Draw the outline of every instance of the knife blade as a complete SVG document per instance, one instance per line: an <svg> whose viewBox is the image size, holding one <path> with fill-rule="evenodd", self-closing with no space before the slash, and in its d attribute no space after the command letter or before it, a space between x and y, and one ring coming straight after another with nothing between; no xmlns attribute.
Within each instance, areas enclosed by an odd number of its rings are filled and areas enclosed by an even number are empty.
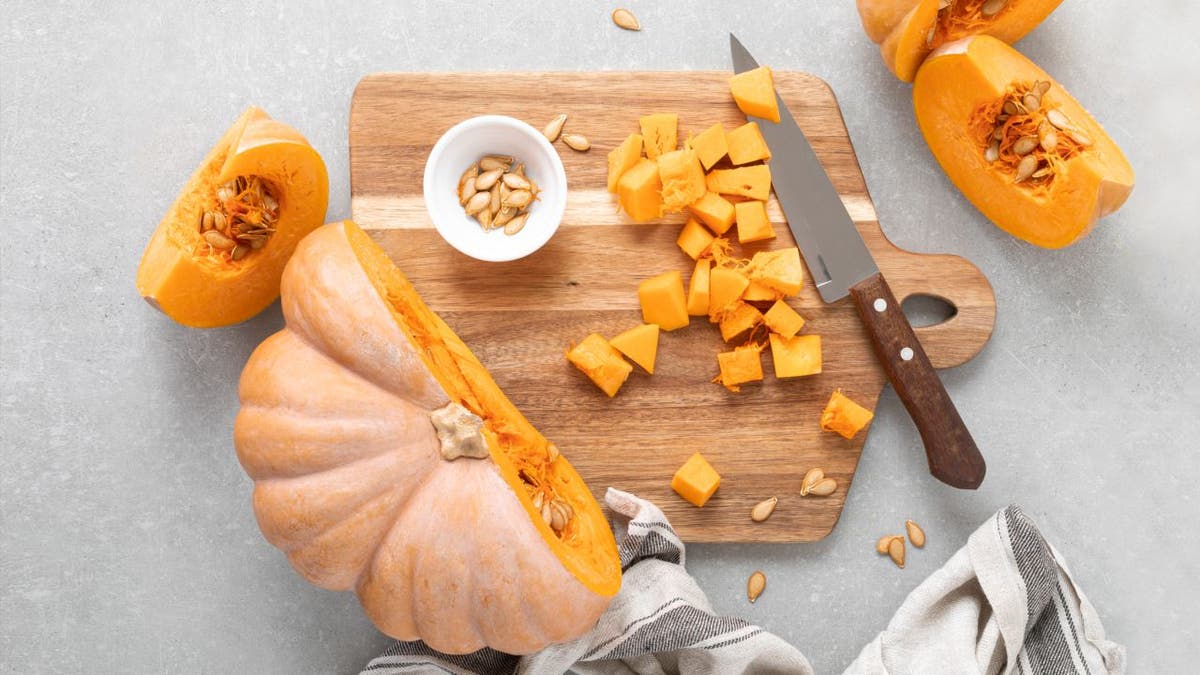
<svg viewBox="0 0 1200 675"><path fill-rule="evenodd" d="M770 165L773 187L790 229L822 299L829 304L850 295L882 367L913 420L923 440L931 474L947 484L964 489L975 489L982 483L986 470L986 463L861 236L810 143L778 93L779 123L752 116L771 151ZM734 73L741 73L760 67L756 60L733 34L729 37Z"/></svg>

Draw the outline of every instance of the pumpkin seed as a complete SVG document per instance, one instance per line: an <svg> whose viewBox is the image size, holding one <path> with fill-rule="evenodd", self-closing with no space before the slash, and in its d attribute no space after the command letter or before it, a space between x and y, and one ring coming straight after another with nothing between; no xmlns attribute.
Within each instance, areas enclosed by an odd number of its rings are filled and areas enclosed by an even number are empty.
<svg viewBox="0 0 1200 675"><path fill-rule="evenodd" d="M590 147L590 142L585 136L578 134L563 134L562 139L565 144L572 149L581 152L586 152Z"/></svg>
<svg viewBox="0 0 1200 675"><path fill-rule="evenodd" d="M827 477L818 482L811 487L808 492L810 495L821 496L829 496L837 489L837 482L833 479Z"/></svg>
<svg viewBox="0 0 1200 675"><path fill-rule="evenodd" d="M1007 4L1008 0L986 0L980 8L980 13L985 17L992 17L994 16L1004 9Z"/></svg>
<svg viewBox="0 0 1200 675"><path fill-rule="evenodd" d="M525 177L525 168L523 163L519 163L512 169L511 173L518 176Z"/></svg>
<svg viewBox="0 0 1200 675"><path fill-rule="evenodd" d="M530 187L530 181L523 176L517 175L514 173L507 173L502 176L503 184L509 188L515 190L528 190Z"/></svg>
<svg viewBox="0 0 1200 675"><path fill-rule="evenodd" d="M504 233L509 236L515 235L521 231L525 225L528 217L528 213L524 213L515 217L504 226Z"/></svg>
<svg viewBox="0 0 1200 675"><path fill-rule="evenodd" d="M1029 154L1038 146L1039 142L1036 136L1024 136L1015 141L1012 147L1013 152L1020 156L1024 156Z"/></svg>
<svg viewBox="0 0 1200 675"><path fill-rule="evenodd" d="M506 199L501 202L503 206L518 208L523 208L531 203L533 199L533 193L528 190L515 190Z"/></svg>
<svg viewBox="0 0 1200 675"><path fill-rule="evenodd" d="M544 499L545 497L544 493L539 491L532 496L532 504L535 509L540 511L544 503Z"/></svg>
<svg viewBox="0 0 1200 675"><path fill-rule="evenodd" d="M754 506L750 513L751 519L755 522L762 522L767 520L772 514L778 503L778 498L773 496L768 499L761 502Z"/></svg>
<svg viewBox="0 0 1200 675"><path fill-rule="evenodd" d="M1047 165L1040 168L1031 175L1031 179L1036 179L1045 177L1051 175L1053 171L1051 167Z"/></svg>
<svg viewBox="0 0 1200 675"><path fill-rule="evenodd" d="M492 223L494 227L497 227L505 225L515 217L517 212L515 208L509 207L502 207L492 219Z"/></svg>
<svg viewBox="0 0 1200 675"><path fill-rule="evenodd" d="M561 510L553 506L557 503L552 503L551 512L551 521L550 525L553 530L560 533L566 526L566 520Z"/></svg>
<svg viewBox="0 0 1200 675"><path fill-rule="evenodd" d="M480 170L484 172L493 171L499 169L506 172L514 160L514 158L510 156L489 155L482 158L479 163Z"/></svg>
<svg viewBox="0 0 1200 675"><path fill-rule="evenodd" d="M1004 136L1004 127L997 127L993 132L992 136L993 140L998 141L1002 140Z"/></svg>
<svg viewBox="0 0 1200 675"><path fill-rule="evenodd" d="M1041 105L1041 97L1032 91L1023 95L1022 102L1024 107L1031 111L1036 111L1040 109Z"/></svg>
<svg viewBox="0 0 1200 675"><path fill-rule="evenodd" d="M252 250L261 250L265 246L266 242L266 238L256 238L249 240L248 244Z"/></svg>
<svg viewBox="0 0 1200 675"><path fill-rule="evenodd" d="M629 10L625 8L617 8L612 13L611 17L613 22L620 28L631 31L640 31L641 27L635 15Z"/></svg>
<svg viewBox="0 0 1200 675"><path fill-rule="evenodd" d="M476 178L474 182L476 190L481 191L486 191L491 189L500 178L504 171L503 167L485 171Z"/></svg>
<svg viewBox="0 0 1200 675"><path fill-rule="evenodd" d="M231 259L236 261L243 259L250 249L247 245L237 244L232 250L231 255Z"/></svg>
<svg viewBox="0 0 1200 675"><path fill-rule="evenodd" d="M1041 148L1047 152L1053 152L1057 145L1058 137L1055 131L1052 129L1042 134L1040 141Z"/></svg>
<svg viewBox="0 0 1200 675"><path fill-rule="evenodd" d="M555 462L560 456L560 452L557 447L554 443L550 443L547 447L547 451L549 459L551 463Z"/></svg>
<svg viewBox="0 0 1200 675"><path fill-rule="evenodd" d="M952 3L952 0L939 0L938 12L944 10L950 7Z"/></svg>
<svg viewBox="0 0 1200 675"><path fill-rule="evenodd" d="M224 250L230 250L235 247L236 242L228 237L222 232L215 230L209 230L203 233L203 237L207 243L215 249Z"/></svg>
<svg viewBox="0 0 1200 675"><path fill-rule="evenodd" d="M1017 105L1014 101L1008 100L1003 104L1002 110L1005 114L1009 115L1013 115L1018 114Z"/></svg>
<svg viewBox="0 0 1200 675"><path fill-rule="evenodd" d="M543 503L540 509L540 515L547 526L551 526L553 514L549 503Z"/></svg>
<svg viewBox="0 0 1200 675"><path fill-rule="evenodd" d="M1019 183L1029 179L1036 169L1038 164L1037 158L1032 155L1027 155L1023 157L1018 165L1014 181L1014 183Z"/></svg>
<svg viewBox="0 0 1200 675"><path fill-rule="evenodd" d="M1084 146L1088 146L1092 145L1092 140L1090 137L1080 130L1075 128L1066 129L1066 133L1077 143Z"/></svg>
<svg viewBox="0 0 1200 675"><path fill-rule="evenodd" d="M492 212L486 208L476 214L476 218L480 223L485 231L492 229L492 218L493 220ZM479 193L482 194L489 194L487 193Z"/></svg>
<svg viewBox="0 0 1200 675"><path fill-rule="evenodd" d="M1051 124L1061 130L1068 130L1072 127L1070 120L1061 110L1055 108L1047 111L1046 118Z"/></svg>
<svg viewBox="0 0 1200 675"><path fill-rule="evenodd" d="M876 547L876 551L880 554L887 554L889 549L890 542L894 539L898 538L898 535L884 535L877 540Z"/></svg>
<svg viewBox="0 0 1200 675"><path fill-rule="evenodd" d="M213 229L214 225L214 212L204 212L201 217L199 230L202 232Z"/></svg>
<svg viewBox="0 0 1200 675"><path fill-rule="evenodd" d="M476 192L474 181L478 174L478 165L471 165L460 177L458 193L459 195L460 204L465 206L470 199Z"/></svg>
<svg viewBox="0 0 1200 675"><path fill-rule="evenodd" d="M905 546L903 537L896 536L889 541L887 553L894 563L900 568L904 568L905 552Z"/></svg>
<svg viewBox="0 0 1200 675"><path fill-rule="evenodd" d="M801 496L807 496L813 486L821 481L824 477L823 469L818 468L812 468L807 472L802 480L800 491Z"/></svg>
<svg viewBox="0 0 1200 675"><path fill-rule="evenodd" d="M548 141L552 143L558 139L568 117L567 114L559 114L553 119L543 128L542 132Z"/></svg>
<svg viewBox="0 0 1200 675"><path fill-rule="evenodd" d="M923 548L926 542L926 536L921 527L911 520L906 520L906 531L909 541L918 548Z"/></svg>
<svg viewBox="0 0 1200 675"><path fill-rule="evenodd" d="M490 205L490 193L486 192L476 192L470 199L465 206L465 210L468 215L474 215L482 211Z"/></svg>
<svg viewBox="0 0 1200 675"><path fill-rule="evenodd" d="M490 191L490 200L489 209L493 217L501 208L500 184L496 184Z"/></svg>
<svg viewBox="0 0 1200 675"><path fill-rule="evenodd" d="M1034 89L1040 96L1044 96L1051 88L1051 81L1039 81L1035 82Z"/></svg>
<svg viewBox="0 0 1200 675"><path fill-rule="evenodd" d="M985 160L990 163L997 161L999 157L999 140L993 140L985 152Z"/></svg>
<svg viewBox="0 0 1200 675"><path fill-rule="evenodd" d="M765 589L766 583L766 578L764 573L760 571L755 571L749 578L747 584L747 595L750 602L753 603L759 598Z"/></svg>

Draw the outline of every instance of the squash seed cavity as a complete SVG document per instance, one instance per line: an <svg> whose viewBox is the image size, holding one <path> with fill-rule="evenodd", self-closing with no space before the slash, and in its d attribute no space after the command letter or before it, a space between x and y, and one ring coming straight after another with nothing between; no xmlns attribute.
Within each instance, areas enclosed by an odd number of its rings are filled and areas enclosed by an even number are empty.
<svg viewBox="0 0 1200 675"><path fill-rule="evenodd" d="M276 231L280 207L270 185L257 175L236 178L219 186L215 191L210 206L201 212L197 224L200 240L193 252L197 256L214 257L226 262L243 260L253 252L261 250Z"/></svg>
<svg viewBox="0 0 1200 675"><path fill-rule="evenodd" d="M926 47L931 50L943 44L974 34L982 32L984 28L996 20L1011 3L1010 0L940 0L936 17L926 34Z"/></svg>
<svg viewBox="0 0 1200 675"><path fill-rule="evenodd" d="M1000 100L982 106L973 113L970 124L986 163L995 167L1013 182L1032 189L1047 189L1067 160L1091 146L1091 139L1074 125L1066 114L1046 98L1052 87L1050 81L1036 81L1031 83L1013 83Z"/></svg>

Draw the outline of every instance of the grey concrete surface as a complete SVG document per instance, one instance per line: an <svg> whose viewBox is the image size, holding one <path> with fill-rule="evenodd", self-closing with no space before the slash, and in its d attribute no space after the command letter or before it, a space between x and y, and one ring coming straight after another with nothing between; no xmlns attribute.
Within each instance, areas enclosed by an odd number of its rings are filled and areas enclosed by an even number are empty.
<svg viewBox="0 0 1200 675"><path fill-rule="evenodd" d="M1116 0L1070 0L1019 45L1089 107L1130 156L1140 183L1125 207L1074 248L1054 253L1027 246L992 227L958 194L931 158L912 120L909 87L890 77L861 30L852 2L630 2L646 28L638 35L612 29L608 2L229 3L169 0L155 3L8 1L0 12L0 378L0 666L4 672L353 673L388 642L361 616L353 596L309 588L259 535L249 505L249 486L229 443L238 372L254 345L282 324L277 306L242 326L205 332L181 328L143 304L134 290L134 273L149 233L203 153L242 108L253 102L302 130L325 156L331 175L330 220L349 216L347 121L350 96L359 77L378 70L725 69L727 29L736 31L761 59L779 68L805 69L826 77L838 94L884 229L903 248L964 254L990 275L1000 306L995 336L981 357L943 377L991 463L987 482L978 493L955 492L927 476L918 436L892 392L885 393L842 521L828 540L806 546L695 546L689 564L718 609L759 622L800 647L821 673L838 672L882 628L907 593L944 561L987 516L1010 501L1024 505L1067 559L1115 639L1129 645L1131 673L1193 672L1200 614L1196 482L1200 466L1199 272L1200 163L1198 5L1178 0L1131 6ZM900 571L872 553L873 539L912 517L926 526L930 543ZM745 577L760 567L771 579L766 594L752 607L743 600Z"/></svg>

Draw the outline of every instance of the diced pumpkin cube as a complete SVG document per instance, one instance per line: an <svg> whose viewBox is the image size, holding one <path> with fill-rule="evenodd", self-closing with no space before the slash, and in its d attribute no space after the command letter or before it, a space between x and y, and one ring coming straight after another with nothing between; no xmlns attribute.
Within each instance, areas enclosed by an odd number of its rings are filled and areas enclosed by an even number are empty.
<svg viewBox="0 0 1200 675"><path fill-rule="evenodd" d="M647 157L652 160L656 160L662 154L676 150L677 144L677 129L678 115L673 113L662 113L643 116L638 120L644 140L644 147Z"/></svg>
<svg viewBox="0 0 1200 675"><path fill-rule="evenodd" d="M742 244L770 239L776 236L768 217L764 202L755 200L735 203L736 218L738 226L738 241Z"/></svg>
<svg viewBox="0 0 1200 675"><path fill-rule="evenodd" d="M609 343L628 358L643 368L649 373L653 375L660 331L660 327L656 324L643 324L626 331L612 338Z"/></svg>
<svg viewBox="0 0 1200 675"><path fill-rule="evenodd" d="M566 355L569 361L610 397L614 397L632 371L632 366L622 358L621 354L600 335L594 333L589 335L581 342L570 349Z"/></svg>
<svg viewBox="0 0 1200 675"><path fill-rule="evenodd" d="M733 204L715 192L707 192L688 208L715 233L719 235L728 231L735 221L735 208Z"/></svg>
<svg viewBox="0 0 1200 675"><path fill-rule="evenodd" d="M776 378L798 377L819 374L822 370L821 339L819 335L805 335L788 338L773 333L769 336Z"/></svg>
<svg viewBox="0 0 1200 675"><path fill-rule="evenodd" d="M771 183L770 168L766 165L754 165L729 169L717 169L708 173L706 179L707 190L725 195L734 195L746 197L756 200L764 201L769 198Z"/></svg>
<svg viewBox="0 0 1200 675"><path fill-rule="evenodd" d="M765 324L773 332L785 338L792 338L800 331L806 322L804 318L782 300L777 300L763 316Z"/></svg>
<svg viewBox="0 0 1200 675"><path fill-rule="evenodd" d="M657 164L649 159L641 158L635 165L624 172L618 182L618 197L621 206L635 222L643 222L659 217L662 211L661 188Z"/></svg>
<svg viewBox="0 0 1200 675"><path fill-rule="evenodd" d="M715 238L696 218L689 218L682 229L677 239L677 245L694 260L704 255Z"/></svg>
<svg viewBox="0 0 1200 675"><path fill-rule="evenodd" d="M730 80L731 93L738 107L745 115L757 117L779 123L780 119L772 72L767 66L761 66L755 69L734 75Z"/></svg>
<svg viewBox="0 0 1200 675"><path fill-rule="evenodd" d="M643 137L639 134L631 134L616 148L609 153L607 157L608 172L607 177L607 188L610 193L616 193L619 180L621 176L641 159L643 143Z"/></svg>
<svg viewBox="0 0 1200 675"><path fill-rule="evenodd" d="M755 280L751 280L745 291L743 292L742 299L748 302L773 302L783 297L783 293L777 290L763 284L759 281Z"/></svg>
<svg viewBox="0 0 1200 675"><path fill-rule="evenodd" d="M697 261L689 282L686 308L689 315L696 316L707 315L709 307L709 292L711 260L707 258L701 258Z"/></svg>
<svg viewBox="0 0 1200 675"><path fill-rule="evenodd" d="M835 432L847 439L852 439L858 431L870 423L873 418L873 412L865 408L842 394L840 390L835 390L821 415L820 425L822 430Z"/></svg>
<svg viewBox="0 0 1200 675"><path fill-rule="evenodd" d="M717 123L690 140L691 147L695 149L703 167L707 171L727 154L727 144L726 135L722 124Z"/></svg>
<svg viewBox="0 0 1200 675"><path fill-rule="evenodd" d="M718 488L720 483L720 476L716 471L700 453L694 453L674 475L671 484L673 490L677 492L680 496L697 507L702 507L708 501Z"/></svg>
<svg viewBox="0 0 1200 675"><path fill-rule="evenodd" d="M741 165L762 160L769 160L771 156L770 150L756 122L749 122L727 133L726 140L728 157L734 165Z"/></svg>
<svg viewBox="0 0 1200 675"><path fill-rule="evenodd" d="M714 380L733 392L741 391L739 385L747 382L763 380L763 373L761 363L761 348L756 344L740 346L729 352L722 352L717 354L720 373Z"/></svg>
<svg viewBox="0 0 1200 675"><path fill-rule="evenodd" d="M643 280L638 287L638 295L644 322L656 324L663 330L668 331L687 326L689 322L681 275L680 271L671 271Z"/></svg>
<svg viewBox="0 0 1200 675"><path fill-rule="evenodd" d="M703 196L707 190L704 171L694 149L683 149L664 153L657 158L659 174L662 185L662 209L664 213L672 213L680 211Z"/></svg>
<svg viewBox="0 0 1200 675"><path fill-rule="evenodd" d="M743 292L749 284L749 280L741 271L723 267L716 267L711 270L709 280L709 310L710 320L714 322L718 321L721 314L741 297Z"/></svg>
<svg viewBox="0 0 1200 675"><path fill-rule="evenodd" d="M750 279L780 291L787 298L798 294L803 284L804 272L798 248L789 246L788 248L769 251L761 251L754 254L746 271Z"/></svg>
<svg viewBox="0 0 1200 675"><path fill-rule="evenodd" d="M729 342L741 335L751 330L763 322L764 316L758 309L744 302L735 300L735 304L721 315L719 326L722 338L725 342Z"/></svg>

